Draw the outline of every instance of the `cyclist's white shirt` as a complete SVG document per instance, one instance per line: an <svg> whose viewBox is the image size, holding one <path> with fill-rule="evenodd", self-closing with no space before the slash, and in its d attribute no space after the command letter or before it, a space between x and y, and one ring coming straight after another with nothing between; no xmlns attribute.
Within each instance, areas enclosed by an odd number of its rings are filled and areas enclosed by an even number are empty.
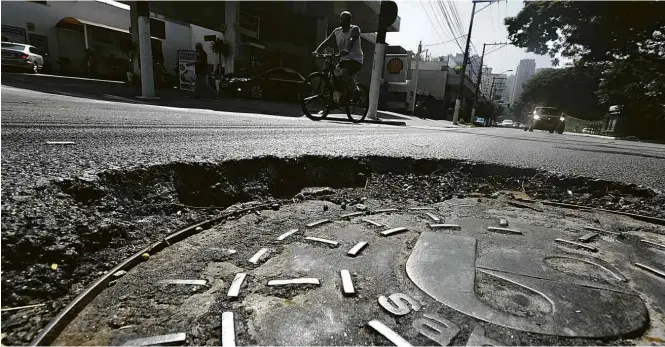
<svg viewBox="0 0 665 347"><path fill-rule="evenodd" d="M333 31L337 43L338 51L346 50L348 46L348 41L351 36L352 30L357 29L360 34L360 28L355 25L351 25L348 31L344 32L341 26L337 28ZM341 60L353 60L357 61L362 64L363 62L363 53L361 47L360 37L358 37L358 41L356 45L355 43L349 54L341 58Z"/></svg>

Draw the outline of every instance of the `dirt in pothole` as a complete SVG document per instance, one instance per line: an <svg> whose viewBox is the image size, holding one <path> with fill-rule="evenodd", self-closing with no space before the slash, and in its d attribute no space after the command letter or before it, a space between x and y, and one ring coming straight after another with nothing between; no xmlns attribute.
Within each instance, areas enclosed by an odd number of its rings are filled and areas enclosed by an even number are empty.
<svg viewBox="0 0 665 347"><path fill-rule="evenodd" d="M536 170L445 160L418 160L386 157L350 158L306 157L293 159L268 157L213 164L177 163L129 170L112 170L65 180L59 179L38 187L18 187L2 181L2 308L45 303L37 308L2 312L3 333L9 334L2 343L14 345L27 344L46 323L89 284L128 256L184 227L220 214L226 208L243 207L242 203L260 203L280 199L305 199L319 197L351 210L366 197L399 203L411 199L425 204L443 201L456 197L498 197L502 194L550 200L636 213L663 218L665 214L665 195L649 188L578 177L567 177ZM307 187L326 187L319 189L300 190Z"/></svg>

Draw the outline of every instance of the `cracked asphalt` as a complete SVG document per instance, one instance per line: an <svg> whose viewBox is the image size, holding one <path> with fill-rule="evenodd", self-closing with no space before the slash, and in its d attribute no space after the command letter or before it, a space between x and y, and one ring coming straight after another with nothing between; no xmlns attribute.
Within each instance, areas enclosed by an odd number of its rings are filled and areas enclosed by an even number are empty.
<svg viewBox="0 0 665 347"><path fill-rule="evenodd" d="M177 108L103 101L51 94L2 86L2 189L36 186L56 178L69 178L90 171L183 161L216 161L264 155L287 157L311 154L338 156L378 155L400 157L460 159L544 169L571 175L578 175L646 186L661 190L665 187L665 145L580 136L571 134L563 135L498 128L438 128L430 121L409 121L407 127L329 122L314 122L307 119ZM75 145L48 145L46 141L73 141Z"/></svg>

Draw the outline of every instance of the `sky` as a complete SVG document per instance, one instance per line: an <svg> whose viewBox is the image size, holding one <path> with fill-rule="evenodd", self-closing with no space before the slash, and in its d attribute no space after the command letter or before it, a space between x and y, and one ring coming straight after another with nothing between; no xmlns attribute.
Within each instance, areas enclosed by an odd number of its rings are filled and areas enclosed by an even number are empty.
<svg viewBox="0 0 665 347"><path fill-rule="evenodd" d="M444 44L428 46L434 44L450 40L456 38L450 32L440 8L438 2L431 0L396 0L398 7L398 15L401 19L399 32L387 34L387 43L391 45L399 45L408 50L417 51L419 40L423 42L423 50L428 49L431 56L437 56L461 53L465 46L466 35L458 39L461 49L454 41ZM477 3L476 8L476 14L472 31L472 43L471 54L476 53L481 56L483 43L508 42L508 34L502 18L514 16L519 12L524 5L522 1L513 0L493 2L486 9L487 3ZM489 54L491 50L500 46L487 46L483 65L491 67L493 73L500 73L509 69L515 70L521 59L536 59L536 68L551 67L551 60L548 56L544 56L528 53L524 49L508 45ZM473 3L469 0L458 0L456 1L441 1L457 8L462 29L461 34L467 34ZM459 31L454 24L453 29Z"/></svg>

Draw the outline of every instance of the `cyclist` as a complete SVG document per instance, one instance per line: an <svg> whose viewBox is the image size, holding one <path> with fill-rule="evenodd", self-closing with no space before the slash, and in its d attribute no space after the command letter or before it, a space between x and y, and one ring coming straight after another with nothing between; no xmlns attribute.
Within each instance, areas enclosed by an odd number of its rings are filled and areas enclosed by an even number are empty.
<svg viewBox="0 0 665 347"><path fill-rule="evenodd" d="M363 62L363 53L361 48L360 37L361 31L359 27L351 24L352 14L348 11L342 11L339 16L340 22L340 27L336 28L317 48L313 53L315 56L325 46L331 46L336 47L340 54L341 58L338 66L342 71L342 78L348 85L352 86L353 96L359 93L355 78L355 74L361 69ZM336 91L333 98L338 102L340 97L340 93Z"/></svg>

